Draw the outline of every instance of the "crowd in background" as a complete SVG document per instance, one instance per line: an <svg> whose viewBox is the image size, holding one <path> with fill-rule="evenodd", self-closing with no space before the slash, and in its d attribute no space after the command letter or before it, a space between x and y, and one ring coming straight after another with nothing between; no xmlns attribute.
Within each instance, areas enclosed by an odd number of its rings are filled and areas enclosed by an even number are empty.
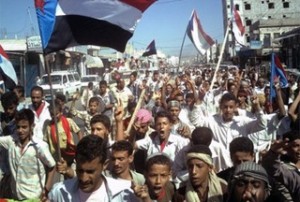
<svg viewBox="0 0 300 202"><path fill-rule="evenodd" d="M24 88L18 85L14 90L1 94L1 103L4 110L1 114L0 159L0 198L8 198L16 200L41 201L178 201L198 202L227 201L233 202L248 201L254 202L273 201L300 201L300 157L299 108L300 96L297 78L293 75L288 75L289 87L283 89L280 84L280 78L275 78L274 85L270 86L269 75L261 75L254 69L241 70L233 65L216 72L210 67L187 68L181 74L170 74L167 70L159 71L132 72L128 82L119 73L114 86L105 78L100 82L96 92L93 83L89 83L82 95L76 94L68 105L64 94L56 94L54 102L48 103L43 98L43 89L37 85L31 89L31 103L27 104L24 97ZM80 128L74 120L75 116L83 121L84 127ZM77 109L76 102L82 105L83 110Z"/></svg>

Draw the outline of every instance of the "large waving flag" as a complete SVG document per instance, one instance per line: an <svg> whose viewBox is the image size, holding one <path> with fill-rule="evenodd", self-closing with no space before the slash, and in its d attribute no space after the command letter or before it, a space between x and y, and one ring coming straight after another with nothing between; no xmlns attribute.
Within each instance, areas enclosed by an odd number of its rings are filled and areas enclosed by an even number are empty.
<svg viewBox="0 0 300 202"><path fill-rule="evenodd" d="M235 9L237 8L233 8L232 27L232 31L234 35L235 41L239 44L243 46L245 45L244 35L245 33L245 26L244 26L241 18L239 12Z"/></svg>
<svg viewBox="0 0 300 202"><path fill-rule="evenodd" d="M108 47L124 52L127 42L132 36L137 24L143 13L155 0L73 0L35 0L35 4L44 53L54 52L69 47L79 45L95 45Z"/></svg>
<svg viewBox="0 0 300 202"><path fill-rule="evenodd" d="M6 89L13 90L13 88L17 85L18 81L15 70L12 64L9 60L8 56L4 50L0 44L0 75L1 79L0 83L4 83Z"/></svg>
<svg viewBox="0 0 300 202"><path fill-rule="evenodd" d="M155 44L155 40L153 40L148 46L146 50L143 54L142 56L144 57L157 54L157 52Z"/></svg>
<svg viewBox="0 0 300 202"><path fill-rule="evenodd" d="M187 34L192 42L196 48L202 55L206 53L207 49L209 49L214 43L210 36L205 33L202 27L199 19L195 10L193 10L187 29Z"/></svg>
<svg viewBox="0 0 300 202"><path fill-rule="evenodd" d="M271 58L271 71L270 86L271 92L270 96L270 100L272 103L272 99L276 97L276 93L274 87L273 89L274 81L274 80L279 79L281 89L282 88L287 88L288 86L288 82L287 78L286 73L281 63L279 58L278 57L275 53L272 53Z"/></svg>

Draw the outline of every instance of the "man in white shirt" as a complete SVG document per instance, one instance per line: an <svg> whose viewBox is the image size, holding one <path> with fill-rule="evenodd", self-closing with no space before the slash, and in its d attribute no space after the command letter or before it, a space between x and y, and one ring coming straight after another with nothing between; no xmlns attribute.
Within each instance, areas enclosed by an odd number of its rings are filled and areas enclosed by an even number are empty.
<svg viewBox="0 0 300 202"><path fill-rule="evenodd" d="M31 109L34 113L35 117L34 120L35 125L33 133L33 138L36 138L40 140L43 140L44 132L43 134L44 129L44 125L47 120L49 120L50 122L51 118L50 113L48 108L50 104L43 100L43 89L39 86L34 86L31 90L31 99L32 103L29 105L29 109Z"/></svg>
<svg viewBox="0 0 300 202"><path fill-rule="evenodd" d="M127 201L129 202L134 201L138 201L130 187L132 182L128 181L122 180L117 180L101 175L104 168L104 163L106 159L106 145L102 138L95 135L89 135L81 139L79 143L78 143L75 157L76 163L76 171L77 177L57 184L53 188L49 194L50 201L61 202L80 202L91 201L112 202Z"/></svg>
<svg viewBox="0 0 300 202"><path fill-rule="evenodd" d="M237 108L237 99L234 95L230 93L225 93L222 97L220 101L220 106L221 114L217 114L204 118L199 116L198 110L199 106L195 105L190 118L192 123L196 126L204 126L208 127L212 130L214 135L213 139L218 142L226 149L224 154L221 158L225 158L224 162L228 162L228 165L223 165L221 169L225 169L231 166L230 160L229 149L229 145L232 140L237 137L242 136L246 136L252 133L260 131L265 129L267 125L267 122L264 117L257 98L253 100L253 106L256 112L257 119L252 119L247 117L239 116L234 116Z"/></svg>

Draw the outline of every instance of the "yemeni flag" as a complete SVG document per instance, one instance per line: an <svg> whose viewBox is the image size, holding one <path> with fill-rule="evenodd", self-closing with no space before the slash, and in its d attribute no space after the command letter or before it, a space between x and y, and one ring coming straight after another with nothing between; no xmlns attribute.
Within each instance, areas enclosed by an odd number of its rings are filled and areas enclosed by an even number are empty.
<svg viewBox="0 0 300 202"><path fill-rule="evenodd" d="M271 70L270 87L270 103L276 97L276 93L274 87L273 88L275 79L276 80L279 80L279 84L281 88L287 88L288 86L288 80L286 74L286 73L278 56L274 53L272 53L271 56Z"/></svg>
<svg viewBox="0 0 300 202"><path fill-rule="evenodd" d="M206 53L207 49L209 49L214 43L214 42L210 36L205 33L203 29L199 19L195 10L193 10L187 29L187 34L197 50L203 55Z"/></svg>
<svg viewBox="0 0 300 202"><path fill-rule="evenodd" d="M0 85L4 84L6 89L12 90L14 89L18 82L18 81L15 70L12 64L9 60L8 56L0 44Z"/></svg>
<svg viewBox="0 0 300 202"><path fill-rule="evenodd" d="M153 40L148 46L146 50L143 54L142 56L144 57L157 54L157 52L155 44L155 40Z"/></svg>
<svg viewBox="0 0 300 202"><path fill-rule="evenodd" d="M44 53L50 53L70 47L78 45L94 45L108 47L115 49L120 52L124 52L127 42L132 36L139 20L140 20L144 11L157 0L74 0L35 0L35 4Z"/></svg>
<svg viewBox="0 0 300 202"><path fill-rule="evenodd" d="M232 28L232 31L236 42L241 45L244 46L245 46L244 33L245 35L245 26L243 24L242 19L239 13L236 9L237 8L233 8Z"/></svg>

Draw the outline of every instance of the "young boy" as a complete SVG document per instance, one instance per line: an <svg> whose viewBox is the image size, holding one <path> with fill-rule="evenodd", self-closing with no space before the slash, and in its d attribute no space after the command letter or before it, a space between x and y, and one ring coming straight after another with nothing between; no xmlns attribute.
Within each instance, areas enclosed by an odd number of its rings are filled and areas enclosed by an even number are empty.
<svg viewBox="0 0 300 202"><path fill-rule="evenodd" d="M147 160L146 165L146 173L145 171L146 184L142 186L134 184L132 188L137 196L144 201L155 201L159 202L176 201L184 201L184 198L175 194L175 186L170 182L171 172L171 160L166 156L162 154L155 154Z"/></svg>
<svg viewBox="0 0 300 202"><path fill-rule="evenodd" d="M85 111L80 111L76 109L75 108L75 102L77 98L78 97L75 97L72 102L70 109L70 111L72 115L81 119L84 121L85 129L85 134L83 135L87 135L91 134L91 130L90 123L92 117L98 113L99 105L99 99L96 97L92 97L89 99L88 110L89 111L83 110Z"/></svg>
<svg viewBox="0 0 300 202"><path fill-rule="evenodd" d="M15 118L16 125L17 127L15 135L0 137L0 146L8 150L9 162L9 166L11 174L11 181L10 188L12 192L12 199L20 200L33 199L41 198L42 193L46 194L51 189L51 181L53 177L55 162L49 150L48 146L42 141L37 141L32 139L34 124L34 113L29 109L24 109L16 113Z"/></svg>
<svg viewBox="0 0 300 202"><path fill-rule="evenodd" d="M71 165L73 162L75 154L75 147L73 133L77 133L79 141L82 137L82 134L80 129L77 125L73 120L62 115L62 107L56 100L55 105L55 106L51 105L50 104L49 109L52 119L52 120L49 126L48 124L46 131L45 132L44 141L48 143L52 154L55 159L59 159L57 157L57 138L55 125L54 120L54 116L56 117L57 121L57 125L56 125L58 132L60 149L61 151L61 155L64 161L66 161L68 165Z"/></svg>

